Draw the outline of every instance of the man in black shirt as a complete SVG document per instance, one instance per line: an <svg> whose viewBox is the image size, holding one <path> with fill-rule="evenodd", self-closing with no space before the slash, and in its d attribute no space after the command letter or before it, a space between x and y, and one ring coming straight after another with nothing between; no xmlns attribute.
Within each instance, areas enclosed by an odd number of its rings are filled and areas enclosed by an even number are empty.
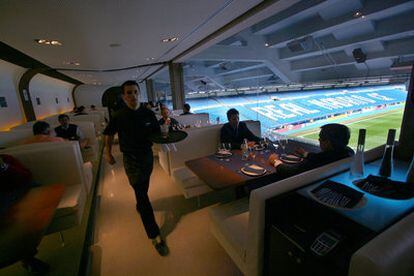
<svg viewBox="0 0 414 276"><path fill-rule="evenodd" d="M104 132L106 149L105 156L109 164L114 164L115 160L112 154L113 136L118 132L120 149L123 154L124 167L130 183L134 190L137 202L136 207L144 225L148 238L152 239L153 244L160 255L166 256L169 250L165 242L160 235L160 231L155 219L152 207L148 197L148 193L150 178L153 168L153 155L151 147L152 143L149 139L149 135L160 132L160 127L153 112L145 107L140 107L138 102L139 92L139 85L134 81L126 81L122 86L122 98L127 107L123 108L114 114Z"/></svg>
<svg viewBox="0 0 414 276"><path fill-rule="evenodd" d="M241 145L246 138L249 142L249 146L252 146L255 142L259 142L260 138L256 136L249 130L244 122L239 122L239 113L236 109L232 108L227 111L227 117L229 122L223 125L221 129L220 135L220 139L221 143L231 143L232 149L240 149Z"/></svg>

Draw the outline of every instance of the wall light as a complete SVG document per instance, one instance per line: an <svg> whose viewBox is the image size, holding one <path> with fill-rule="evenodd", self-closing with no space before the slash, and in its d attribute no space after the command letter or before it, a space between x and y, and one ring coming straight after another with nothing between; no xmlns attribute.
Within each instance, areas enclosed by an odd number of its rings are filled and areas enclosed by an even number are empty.
<svg viewBox="0 0 414 276"><path fill-rule="evenodd" d="M161 40L164 44L165 43L174 42L178 40L178 38L176 37L172 37L170 38L165 38Z"/></svg>
<svg viewBox="0 0 414 276"><path fill-rule="evenodd" d="M46 45L60 46L63 45L60 41L56 40L52 40L40 39L35 39L35 42L39 44Z"/></svg>

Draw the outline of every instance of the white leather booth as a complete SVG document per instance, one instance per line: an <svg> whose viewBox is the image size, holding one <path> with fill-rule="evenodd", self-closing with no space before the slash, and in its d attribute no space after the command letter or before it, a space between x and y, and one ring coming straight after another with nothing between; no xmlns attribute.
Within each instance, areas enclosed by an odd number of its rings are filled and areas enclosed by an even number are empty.
<svg viewBox="0 0 414 276"><path fill-rule="evenodd" d="M220 141L220 130L223 125L211 125L204 127L187 129L188 137L182 141L175 144L176 151L172 149L169 151L163 151L159 152L159 160L160 164L166 172L170 174L173 180L181 190L186 198L197 196L212 191L208 186L185 166L185 161L201 157L212 154L216 151ZM246 121L247 126L255 135L259 137L261 136L260 123L259 121Z"/></svg>
<svg viewBox="0 0 414 276"><path fill-rule="evenodd" d="M22 129L18 129L9 131L0 131L0 147L8 147L21 144L23 142L28 139L28 138L33 136L33 133L31 128L20 128Z"/></svg>
<svg viewBox="0 0 414 276"><path fill-rule="evenodd" d="M91 190L92 182L92 167L90 163L83 163L82 156L77 142L52 142L48 143L41 143L22 145L5 149L0 152L14 156L26 167L32 172L34 180L40 185L46 185L58 183L65 185L64 194L58 206L51 224L48 229L48 233L59 231L78 225L81 221L86 200L88 194Z"/></svg>
<svg viewBox="0 0 414 276"><path fill-rule="evenodd" d="M170 116L173 118L177 120L181 125L188 126L196 126L200 127L207 126L210 124L209 115L208 113L199 113L195 114L191 114L178 116Z"/></svg>
<svg viewBox="0 0 414 276"><path fill-rule="evenodd" d="M245 198L229 203L211 207L209 211L210 219L210 228L212 233L243 273L250 276L261 275L263 270L264 248L265 208L266 200L301 187L312 182L326 178L345 170L349 169L349 165L353 157L350 157L303 173L268 185L252 191L250 195L249 200ZM368 162L379 158L382 154L383 147L379 147L365 152L365 160ZM364 250L357 254L359 262L359 267L369 267L369 260L363 264L363 259L367 260L364 254ZM411 236L410 247L411 253L414 249L414 241ZM383 275L381 274L363 274L366 275ZM354 273L350 275L363 275ZM383 274L386 275L398 275L396 274Z"/></svg>

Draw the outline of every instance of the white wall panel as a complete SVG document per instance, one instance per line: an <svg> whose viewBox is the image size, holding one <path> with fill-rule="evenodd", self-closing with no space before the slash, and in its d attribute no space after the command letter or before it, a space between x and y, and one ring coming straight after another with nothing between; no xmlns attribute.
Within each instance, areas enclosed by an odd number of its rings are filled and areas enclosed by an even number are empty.
<svg viewBox="0 0 414 276"><path fill-rule="evenodd" d="M82 106L88 107L93 104L98 107L102 107L102 97L105 91L112 86L94 85L82 85L77 87L74 94L75 100L78 106L84 105ZM139 85L141 93L140 100L142 102L146 102L147 100L146 88L145 83L140 83Z"/></svg>
<svg viewBox="0 0 414 276"><path fill-rule="evenodd" d="M12 127L21 123L25 122L25 119L18 94L18 83L21 77L26 70L26 69L12 64L2 60L0 60L0 97L6 97L7 107L0 108L0 130L7 130Z"/></svg>
<svg viewBox="0 0 414 276"><path fill-rule="evenodd" d="M63 81L46 76L41 74L36 74L30 82L29 90L30 92L34 110L37 119L41 119L45 117L50 116L54 114L61 113L72 110L73 106L72 96L71 95L74 85ZM37 104L36 98L40 98L40 105ZM56 103L56 97L59 100Z"/></svg>

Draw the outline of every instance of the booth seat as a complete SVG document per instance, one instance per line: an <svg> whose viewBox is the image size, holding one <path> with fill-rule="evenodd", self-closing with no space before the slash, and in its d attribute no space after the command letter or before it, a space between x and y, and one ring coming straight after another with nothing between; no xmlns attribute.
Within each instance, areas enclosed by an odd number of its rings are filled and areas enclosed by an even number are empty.
<svg viewBox="0 0 414 276"><path fill-rule="evenodd" d="M393 275L408 276L413 275L414 271L414 212L413 212L367 243L352 255L349 270L349 276L384 276Z"/></svg>
<svg viewBox="0 0 414 276"><path fill-rule="evenodd" d="M96 130L99 133L97 134L101 134L105 126L105 122L101 120L101 116L98 114L87 114L85 115L80 115L76 116L70 115L70 119L72 123L76 124L78 122L86 121L93 122Z"/></svg>
<svg viewBox="0 0 414 276"><path fill-rule="evenodd" d="M8 147L21 144L23 142L28 139L28 138L33 136L33 133L31 128L22 128L20 129L15 129L8 131L0 131L0 147Z"/></svg>
<svg viewBox="0 0 414 276"><path fill-rule="evenodd" d="M261 275L263 270L264 248L265 208L266 200L287 192L294 190L311 183L331 176L348 169L353 157L349 157L329 164L268 185L252 191L248 200L245 198L225 204L214 206L209 209L210 223L210 230L235 263L244 274L250 276ZM365 160L369 162L379 158L383 152L383 147L379 147L365 152Z"/></svg>
<svg viewBox="0 0 414 276"><path fill-rule="evenodd" d="M78 143L76 142L51 142L49 143L41 143L24 145L8 148L0 152L1 153L9 154L17 158L26 167L32 172L34 180L40 185L48 185L58 183L65 184L65 190L50 226L48 229L48 233L64 230L77 225L81 222L84 206L88 193L91 189L92 177L92 173L90 164L84 166ZM85 176L86 170L90 170L90 176Z"/></svg>
<svg viewBox="0 0 414 276"><path fill-rule="evenodd" d="M207 113L194 113L196 114L191 114L179 116L175 115L171 116L171 118L173 118L177 120L181 125L188 126L202 126L200 127L206 126L210 124L209 118L209 114Z"/></svg>
<svg viewBox="0 0 414 276"><path fill-rule="evenodd" d="M199 178L188 169L185 165L185 161L205 156L214 153L217 149L220 139L220 130L223 125L211 125L207 127L187 129L188 137L182 141L175 144L176 151L159 152L159 160L161 165L171 176L173 180L178 186L186 198L197 196L211 191L211 189ZM256 135L260 137L260 121L246 121L248 128Z"/></svg>

